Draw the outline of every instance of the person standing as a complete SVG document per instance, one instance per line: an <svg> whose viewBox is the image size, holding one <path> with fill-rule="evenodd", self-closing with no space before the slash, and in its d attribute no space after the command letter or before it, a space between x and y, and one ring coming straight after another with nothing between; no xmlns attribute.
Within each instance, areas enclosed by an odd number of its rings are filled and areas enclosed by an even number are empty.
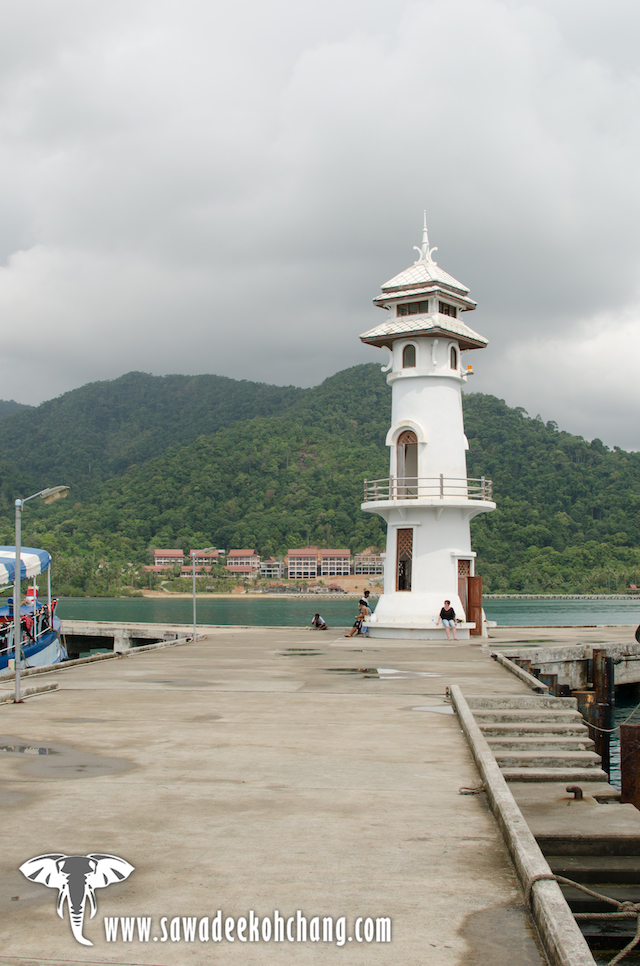
<svg viewBox="0 0 640 966"><path fill-rule="evenodd" d="M453 639L457 641L456 630L456 617L454 609L451 606L451 602L448 600L444 600L444 605L440 612L438 620L436 624L441 621L445 630L448 640L451 640L449 629L451 628L453 632Z"/></svg>

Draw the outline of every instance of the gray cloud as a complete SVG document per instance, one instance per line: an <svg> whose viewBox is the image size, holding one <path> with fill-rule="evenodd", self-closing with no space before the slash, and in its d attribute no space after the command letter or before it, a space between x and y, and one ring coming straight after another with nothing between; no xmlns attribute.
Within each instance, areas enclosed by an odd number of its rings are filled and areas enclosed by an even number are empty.
<svg viewBox="0 0 640 966"><path fill-rule="evenodd" d="M411 263L425 206L439 264L470 286L480 308L468 321L491 340L488 349L471 355L477 374L470 388L495 393L574 432L640 449L634 414L640 401L633 373L640 348L639 219L640 78L636 65L637 5L615 0L605 7L587 0L416 0L329 0L321 6L299 0L246 0L233 6L204 0L95 4L25 0L19 5L0 1L0 258L0 304L5 366L1 396L34 403L90 381L132 370L213 373L307 386L345 366L380 358L375 350L359 345L358 334L382 318L370 301L384 281Z"/></svg>

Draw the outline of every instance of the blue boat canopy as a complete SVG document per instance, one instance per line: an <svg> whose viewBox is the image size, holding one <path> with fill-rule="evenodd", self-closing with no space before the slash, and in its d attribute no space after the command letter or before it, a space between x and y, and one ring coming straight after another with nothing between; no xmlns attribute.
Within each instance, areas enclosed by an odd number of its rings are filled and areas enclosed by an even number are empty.
<svg viewBox="0 0 640 966"><path fill-rule="evenodd" d="M50 567L51 555L46 551L39 549L23 547L20 554L21 566L21 578L26 579L35 577L44 572ZM15 546L0 546L0 589L13 584L15 572Z"/></svg>

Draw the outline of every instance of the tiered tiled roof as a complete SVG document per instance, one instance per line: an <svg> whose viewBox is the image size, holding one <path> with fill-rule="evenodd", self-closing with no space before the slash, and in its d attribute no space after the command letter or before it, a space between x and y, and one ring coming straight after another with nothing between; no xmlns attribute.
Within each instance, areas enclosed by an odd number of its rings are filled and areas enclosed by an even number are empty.
<svg viewBox="0 0 640 966"><path fill-rule="evenodd" d="M414 264L382 285L382 294L372 300L380 307L395 310L396 305L411 298L426 300L427 296L435 296L456 307L458 313L476 309L476 303L469 296L469 289L439 267L432 257L435 248L430 248L425 216L423 231L423 242L421 248L414 246L421 255ZM488 344L488 340L472 329L457 317L435 312L398 316L394 314L391 319L359 336L364 343L380 346L391 346L394 340L406 336L432 336L455 337L462 349L481 348Z"/></svg>

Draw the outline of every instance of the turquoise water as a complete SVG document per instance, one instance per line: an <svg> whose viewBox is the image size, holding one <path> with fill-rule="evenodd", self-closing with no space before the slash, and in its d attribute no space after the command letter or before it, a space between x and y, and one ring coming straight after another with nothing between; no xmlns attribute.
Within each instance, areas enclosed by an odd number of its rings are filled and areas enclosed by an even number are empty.
<svg viewBox="0 0 640 966"><path fill-rule="evenodd" d="M318 610L330 626L341 627L351 625L357 611L357 599L328 599L236 598L202 598L197 601L198 624L231 624L257 626L302 626L309 623ZM625 600L485 600L485 612L489 620L495 620L502 626L525 625L545 626L613 624L640 624L640 598ZM183 623L192 623L192 603L191 599L154 598L62 598L57 613L63 619Z"/></svg>
<svg viewBox="0 0 640 966"><path fill-rule="evenodd" d="M633 724L640 724L640 685L616 689L616 703L613 710L612 721L612 728L618 728L620 724L627 722ZM610 781L615 787L620 788L620 740L619 731L615 731L611 736L610 753Z"/></svg>
<svg viewBox="0 0 640 966"><path fill-rule="evenodd" d="M486 615L489 620L496 620L499 625L544 625L557 626L568 625L572 626L614 624L640 624L640 598L630 598L617 600L587 599L565 600L497 600L485 599L484 606Z"/></svg>

